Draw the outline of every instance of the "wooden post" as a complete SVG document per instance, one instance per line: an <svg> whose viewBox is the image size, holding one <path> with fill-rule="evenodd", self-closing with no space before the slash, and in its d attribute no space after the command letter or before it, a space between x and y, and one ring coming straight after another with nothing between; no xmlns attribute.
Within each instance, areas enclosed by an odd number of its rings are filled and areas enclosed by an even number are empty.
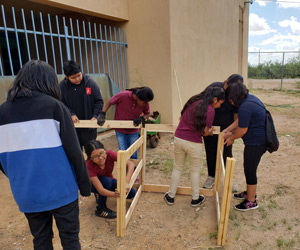
<svg viewBox="0 0 300 250"><path fill-rule="evenodd" d="M141 135L144 139L142 146L140 148L140 158L143 159L143 164L141 172L140 170L139 179L139 183L142 187L142 192L144 188L145 178L145 172L146 160L146 156L147 138L147 130L144 128L142 128L141 131Z"/></svg>
<svg viewBox="0 0 300 250"><path fill-rule="evenodd" d="M121 190L121 152L120 149L117 153L117 190ZM121 199L119 198L117 198L117 236L121 236Z"/></svg>
<svg viewBox="0 0 300 250"><path fill-rule="evenodd" d="M215 189L218 193L220 192L221 174L222 169L221 168L221 159L222 157L223 158L224 140L224 133L222 132L220 132L218 138L217 154L216 159L216 163L215 180ZM220 152L221 150L222 154L222 156L221 158Z"/></svg>
<svg viewBox="0 0 300 250"><path fill-rule="evenodd" d="M226 212L225 216L223 234L222 241L222 245L223 247L226 243L227 233L229 217L231 200L232 194L232 189L233 179L235 168L235 164L236 162L234 158L231 158L230 161L231 161L230 170L230 178L227 189L228 188L226 206Z"/></svg>
<svg viewBox="0 0 300 250"><path fill-rule="evenodd" d="M225 179L224 182L222 198L221 209L220 219L218 231L217 241L217 245L220 246L225 244L228 224L229 214L230 210L230 206L232 191L233 173L234 175L235 160L232 158L227 158L226 163Z"/></svg>
<svg viewBox="0 0 300 250"><path fill-rule="evenodd" d="M118 151L117 168L118 171L117 176L118 176L117 183L117 188L120 193L121 193L121 197L117 198L117 236L119 236L123 237L125 234L125 224L126 204L126 161L125 151L120 150Z"/></svg>

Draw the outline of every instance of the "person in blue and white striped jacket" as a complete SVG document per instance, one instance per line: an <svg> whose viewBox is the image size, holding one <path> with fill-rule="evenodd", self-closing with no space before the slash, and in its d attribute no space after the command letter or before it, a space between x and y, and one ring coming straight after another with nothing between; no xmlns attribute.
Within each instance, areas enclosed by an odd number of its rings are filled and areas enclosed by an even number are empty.
<svg viewBox="0 0 300 250"><path fill-rule="evenodd" d="M0 106L0 169L9 178L12 193L20 211L25 213L33 238L34 249L52 249L52 240L53 236L52 223L54 216L59 232L63 249L80 249L79 236L79 222L78 189L83 197L90 195L91 186L87 170L70 113L63 103L59 101L60 93L57 77L52 67L43 61L29 61L21 69L15 79L8 93L7 101Z"/></svg>

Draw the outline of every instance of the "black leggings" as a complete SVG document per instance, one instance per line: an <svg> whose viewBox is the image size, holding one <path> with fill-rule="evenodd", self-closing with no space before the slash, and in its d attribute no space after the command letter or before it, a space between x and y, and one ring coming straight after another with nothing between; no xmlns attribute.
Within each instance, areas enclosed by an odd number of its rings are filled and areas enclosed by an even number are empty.
<svg viewBox="0 0 300 250"><path fill-rule="evenodd" d="M217 153L218 135L215 135L211 136L207 136L203 137L204 139L205 148L206 156L208 171L208 175L212 177L215 177L215 175L216 159ZM225 166L226 166L226 158L228 157L232 157L232 145L230 146L226 146L224 145L223 157Z"/></svg>
<svg viewBox="0 0 300 250"><path fill-rule="evenodd" d="M265 145L252 146L246 145L245 144L244 153L244 171L246 179L246 183L249 185L256 185L257 183L257 168L259 164L260 160L262 156L266 151L266 149Z"/></svg>

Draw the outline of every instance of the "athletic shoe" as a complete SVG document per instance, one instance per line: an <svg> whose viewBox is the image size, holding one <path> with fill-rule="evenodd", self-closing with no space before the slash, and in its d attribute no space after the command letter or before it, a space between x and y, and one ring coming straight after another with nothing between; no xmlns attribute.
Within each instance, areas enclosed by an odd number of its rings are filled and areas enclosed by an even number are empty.
<svg viewBox="0 0 300 250"><path fill-rule="evenodd" d="M199 205L204 202L205 198L203 195L200 195L198 199L197 200L193 200L192 198L191 205L191 206L195 207Z"/></svg>
<svg viewBox="0 0 300 250"><path fill-rule="evenodd" d="M215 182L215 178L210 176L208 176L203 186L203 188L207 189L211 189L213 187Z"/></svg>
<svg viewBox="0 0 300 250"><path fill-rule="evenodd" d="M168 194L167 192L164 196L164 200L166 201L167 205L171 205L170 206L174 204L174 198L171 198Z"/></svg>
<svg viewBox="0 0 300 250"><path fill-rule="evenodd" d="M234 194L233 198L242 200L247 199L247 191L245 191L240 193Z"/></svg>
<svg viewBox="0 0 300 250"><path fill-rule="evenodd" d="M256 209L259 207L257 203L257 200L256 200L253 202L250 201L246 199L244 201L239 204L235 206L235 209L241 211L246 211Z"/></svg>
<svg viewBox="0 0 300 250"><path fill-rule="evenodd" d="M113 211L106 207L102 209L99 210L97 206L97 210L96 208L95 213L96 216L108 219L113 219L117 217L117 213Z"/></svg>
<svg viewBox="0 0 300 250"><path fill-rule="evenodd" d="M240 193L234 194L233 198L242 200L247 199L247 191L245 191ZM255 194L255 199L257 199L257 197Z"/></svg>

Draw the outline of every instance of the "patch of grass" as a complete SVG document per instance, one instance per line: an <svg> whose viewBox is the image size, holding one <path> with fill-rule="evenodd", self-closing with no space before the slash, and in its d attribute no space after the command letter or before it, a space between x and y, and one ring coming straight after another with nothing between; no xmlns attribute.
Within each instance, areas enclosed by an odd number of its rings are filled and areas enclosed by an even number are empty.
<svg viewBox="0 0 300 250"><path fill-rule="evenodd" d="M239 240L241 235L241 234L240 230L238 230L235 236L235 240Z"/></svg>
<svg viewBox="0 0 300 250"><path fill-rule="evenodd" d="M280 196L281 196L291 193L291 187L284 185L278 184L280 185L276 185L275 188L275 195Z"/></svg>
<svg viewBox="0 0 300 250"><path fill-rule="evenodd" d="M212 232L210 233L209 234L209 239L217 239L217 232Z"/></svg>
<svg viewBox="0 0 300 250"><path fill-rule="evenodd" d="M277 240L277 246L281 249L291 249L295 246L295 242L296 243L294 239L284 239L283 237L279 237Z"/></svg>
<svg viewBox="0 0 300 250"><path fill-rule="evenodd" d="M285 226L287 224L287 220L286 219L282 219L281 221Z"/></svg>
<svg viewBox="0 0 300 250"><path fill-rule="evenodd" d="M295 84L297 89L300 89L300 81L297 81Z"/></svg>
<svg viewBox="0 0 300 250"><path fill-rule="evenodd" d="M270 200L270 203L267 204L267 207L270 209L279 207L278 206L278 205L276 201L274 200Z"/></svg>
<svg viewBox="0 0 300 250"><path fill-rule="evenodd" d="M171 173L173 169L173 159L169 158L166 158L163 163L162 166L162 168L161 169L164 174L167 175Z"/></svg>

